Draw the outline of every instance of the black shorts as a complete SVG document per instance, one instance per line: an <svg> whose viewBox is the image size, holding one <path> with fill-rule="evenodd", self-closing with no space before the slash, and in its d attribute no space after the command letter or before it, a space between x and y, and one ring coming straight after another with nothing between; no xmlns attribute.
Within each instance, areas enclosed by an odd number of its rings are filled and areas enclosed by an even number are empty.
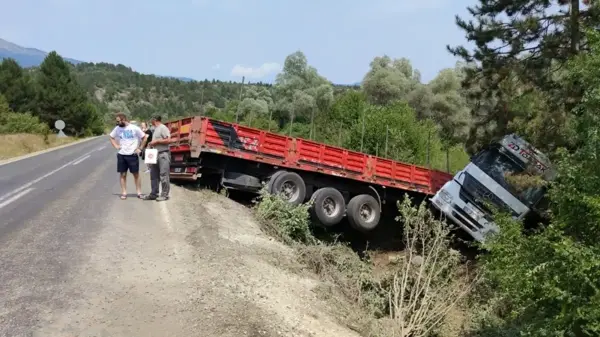
<svg viewBox="0 0 600 337"><path fill-rule="evenodd" d="M139 156L136 154L131 155L127 155L117 154L117 171L120 173L126 173L129 169L129 172L134 173L139 173Z"/></svg>

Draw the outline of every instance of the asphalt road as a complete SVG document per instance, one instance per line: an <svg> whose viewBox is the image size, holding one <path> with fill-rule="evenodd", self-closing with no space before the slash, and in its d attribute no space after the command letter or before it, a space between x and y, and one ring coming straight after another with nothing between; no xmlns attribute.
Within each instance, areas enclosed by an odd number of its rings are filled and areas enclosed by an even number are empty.
<svg viewBox="0 0 600 337"><path fill-rule="evenodd" d="M119 217L135 222L135 214L139 214L140 221L152 221L152 215L157 203L136 199L131 174L128 181L130 197L124 201L119 199L120 191L116 169L116 153L110 144L107 136L102 137L0 166L0 336L24 336L49 335L34 333L48 323L48 315L70 305L73 299L83 295L84 290L65 285L73 279L73 273L91 258L86 250L99 232L119 221ZM111 214L117 214L117 219L106 219ZM146 193L150 188L146 179L144 186Z"/></svg>

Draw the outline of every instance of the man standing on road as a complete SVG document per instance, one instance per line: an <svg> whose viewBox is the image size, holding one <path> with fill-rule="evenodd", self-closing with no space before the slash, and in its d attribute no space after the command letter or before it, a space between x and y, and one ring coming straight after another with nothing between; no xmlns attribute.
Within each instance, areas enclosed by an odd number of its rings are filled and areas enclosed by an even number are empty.
<svg viewBox="0 0 600 337"><path fill-rule="evenodd" d="M125 113L116 113L116 126L110 134L110 141L114 148L118 150L117 157L117 170L120 174L121 198L123 200L127 199L126 182L127 171L131 172L134 177L135 184L138 198L143 198L141 190L141 182L139 176L139 154L145 145L148 136L137 126L129 123Z"/></svg>
<svg viewBox="0 0 600 337"><path fill-rule="evenodd" d="M152 135L153 139L148 145L153 148L157 149L158 154L157 159L157 164L150 164L151 189L151 193L144 198L148 200L164 201L169 199L170 185L170 152L169 148L171 141L170 131L162 122L161 116L156 116L152 118L151 122L154 127L154 130ZM159 195L159 182L161 191L160 196Z"/></svg>

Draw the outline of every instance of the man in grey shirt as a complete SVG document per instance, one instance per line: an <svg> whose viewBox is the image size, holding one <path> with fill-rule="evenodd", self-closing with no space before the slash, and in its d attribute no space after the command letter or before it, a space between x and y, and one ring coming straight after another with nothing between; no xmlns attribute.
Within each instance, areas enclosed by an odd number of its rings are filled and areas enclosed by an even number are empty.
<svg viewBox="0 0 600 337"><path fill-rule="evenodd" d="M170 183L170 152L169 148L171 141L170 131L162 122L161 116L155 116L150 120L154 128L152 140L147 146L158 150L157 163L150 165L151 193L144 198L148 200L165 201L169 199ZM161 192L159 197L159 182Z"/></svg>

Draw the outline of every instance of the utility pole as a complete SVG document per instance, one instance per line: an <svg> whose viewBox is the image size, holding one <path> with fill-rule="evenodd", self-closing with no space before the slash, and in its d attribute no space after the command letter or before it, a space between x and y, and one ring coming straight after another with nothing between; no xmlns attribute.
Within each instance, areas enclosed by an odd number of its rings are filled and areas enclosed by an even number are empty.
<svg viewBox="0 0 600 337"><path fill-rule="evenodd" d="M203 116L205 112L205 111L203 103L204 101L204 85L203 83L201 94L201 102L200 106Z"/></svg>
<svg viewBox="0 0 600 337"><path fill-rule="evenodd" d="M389 129L389 125L386 126L386 130L385 147L385 155L384 155L387 159L388 149L388 145Z"/></svg>
<svg viewBox="0 0 600 337"><path fill-rule="evenodd" d="M311 110L311 126L309 139L312 140L313 140L314 122L314 106Z"/></svg>
<svg viewBox="0 0 600 337"><path fill-rule="evenodd" d="M362 112L362 124L361 141L360 152L363 152L364 139L365 131L365 112L363 107Z"/></svg>
<svg viewBox="0 0 600 337"><path fill-rule="evenodd" d="M242 80L240 87L239 98L239 103L241 103L243 91L244 84L245 80L245 75L244 77L243 75ZM239 123L239 105L238 108L236 111L236 123Z"/></svg>
<svg viewBox="0 0 600 337"><path fill-rule="evenodd" d="M428 168L432 168L430 166L430 147L431 133L431 129L428 130L427 147L427 164Z"/></svg>

